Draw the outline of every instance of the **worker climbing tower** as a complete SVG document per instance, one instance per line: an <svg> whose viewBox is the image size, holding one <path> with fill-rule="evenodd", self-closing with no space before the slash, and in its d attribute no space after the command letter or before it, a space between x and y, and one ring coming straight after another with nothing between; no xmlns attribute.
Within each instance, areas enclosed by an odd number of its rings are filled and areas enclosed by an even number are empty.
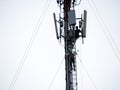
<svg viewBox="0 0 120 90"><path fill-rule="evenodd" d="M77 4L77 0L57 0L57 3L60 9L59 18L57 21L56 16L54 12L53 14L55 26L56 34L57 39L60 41L61 44L62 40L64 40L65 56L65 66L66 82L66 90L77 90L77 73L76 56L77 55L76 48L76 42L81 36L82 40L83 43L83 40L86 36L86 24L87 12L88 11L84 10L83 14L80 15L80 18L76 18L75 7ZM59 31L58 28L58 23L59 25Z"/></svg>

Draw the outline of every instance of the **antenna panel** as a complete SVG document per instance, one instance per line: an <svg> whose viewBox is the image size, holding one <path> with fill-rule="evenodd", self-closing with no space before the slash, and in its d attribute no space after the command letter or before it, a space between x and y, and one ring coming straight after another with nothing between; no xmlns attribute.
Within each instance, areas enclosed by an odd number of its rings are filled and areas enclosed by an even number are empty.
<svg viewBox="0 0 120 90"><path fill-rule="evenodd" d="M76 23L76 19L75 10L71 10L69 11L68 12L68 21L69 25L73 25L73 27Z"/></svg>
<svg viewBox="0 0 120 90"><path fill-rule="evenodd" d="M84 37L85 39L86 35L86 29L87 17L87 12L88 11L84 10L83 19L83 26L82 33L82 37Z"/></svg>
<svg viewBox="0 0 120 90"><path fill-rule="evenodd" d="M57 26L56 20L56 16L54 12L53 15L55 25L56 35L57 39L59 39Z"/></svg>

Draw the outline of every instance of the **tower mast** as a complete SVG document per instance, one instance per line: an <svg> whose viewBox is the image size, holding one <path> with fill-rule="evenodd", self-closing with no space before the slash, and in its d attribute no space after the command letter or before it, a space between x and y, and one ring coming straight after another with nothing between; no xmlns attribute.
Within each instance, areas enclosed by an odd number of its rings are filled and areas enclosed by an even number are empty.
<svg viewBox="0 0 120 90"><path fill-rule="evenodd" d="M54 18L56 32L57 38L61 43L61 38L65 39L64 40L65 56L65 72L66 78L65 76L66 80L66 90L77 90L77 74L76 57L76 42L79 37L85 38L86 36L86 22L87 12L85 9L84 12L83 17L79 18L76 18L74 7L76 4L76 0L57 0L58 6L59 4L60 10L61 11L64 11L62 12L64 13L60 13L59 19L57 22L56 18L55 13L53 14ZM58 32L57 27L57 23L59 23L60 27L60 29ZM79 25L77 25L76 20L80 21L79 22ZM64 9L62 10L61 9L62 7ZM62 16L60 15L62 14Z"/></svg>
<svg viewBox="0 0 120 90"><path fill-rule="evenodd" d="M71 65L72 67L72 62L74 62L75 66L76 66L75 60L75 56L72 52L73 46L72 42L68 40L69 34L68 36L69 32L68 34L68 27L69 29L68 24L68 11L70 11L71 4L71 0L64 0L64 34L65 38L64 36L65 50L65 64L66 78L66 90L77 90L77 86L77 82L73 83L73 74L72 76L73 72L72 68ZM74 77L77 77L77 73L76 76ZM76 70L75 72L77 72ZM76 89L74 89L75 87ZM73 42L74 44L74 41ZM72 60L73 58L73 61Z"/></svg>

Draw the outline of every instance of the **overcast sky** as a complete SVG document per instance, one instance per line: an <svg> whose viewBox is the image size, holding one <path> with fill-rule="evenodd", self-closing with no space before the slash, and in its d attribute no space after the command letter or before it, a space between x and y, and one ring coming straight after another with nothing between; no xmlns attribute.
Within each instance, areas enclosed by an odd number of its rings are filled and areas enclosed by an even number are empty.
<svg viewBox="0 0 120 90"><path fill-rule="evenodd" d="M64 46L60 45L56 38L55 34L54 22L52 13L55 12L58 18L59 12L59 8L55 0L0 0L0 90L59 90L65 90L65 75L64 60L63 62L64 56ZM85 40L83 45L80 38L77 42L77 62L78 70L77 68L78 76L78 90L120 90L120 52L119 54L120 48L120 33L119 29L120 23L120 0L82 0L80 5L75 8L77 17L81 17L80 16L84 9L86 9L88 13L87 24L87 35ZM56 72L57 72L56 78L53 80L55 76ZM17 78L15 78L15 73L17 73ZM81 66L80 59L83 61ZM60 66L59 72L57 71ZM13 85L12 81L15 82ZM54 82L51 84L52 80Z"/></svg>

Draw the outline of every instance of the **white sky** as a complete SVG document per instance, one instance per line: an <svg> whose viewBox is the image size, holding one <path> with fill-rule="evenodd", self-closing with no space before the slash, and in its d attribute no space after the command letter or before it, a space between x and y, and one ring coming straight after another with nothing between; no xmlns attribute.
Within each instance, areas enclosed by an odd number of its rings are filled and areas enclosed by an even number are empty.
<svg viewBox="0 0 120 90"><path fill-rule="evenodd" d="M36 27L40 16L40 24L39 22L40 27L35 39L28 54L22 69L18 78L12 90L48 90L50 84L60 64L64 57L64 47L60 46L56 38L52 13L55 12L58 16L59 12L59 8L57 5L56 0L49 0L45 8L46 0L0 0L0 90L9 90L10 83L11 83L24 54L28 44ZM96 10L93 4L92 5L92 0L82 0L81 5L77 6L76 9L77 16L78 18L85 8L88 12L87 33L87 37L83 46L80 40L78 40L77 45L77 50L79 50L78 55L83 60L84 66L80 63L79 59L77 57L78 69L78 89L82 90L96 90L90 78L93 80L98 90L120 90L120 59L118 59L120 56L117 52L118 57L116 55L113 49L114 47L114 45L109 43L111 41L106 36L105 32L109 31L116 46L118 51L120 48L120 35L119 26L120 20L119 16L120 16L119 8L120 10L119 0L96 0L98 1L93 0L101 15L104 21L104 22L108 29L102 29L96 18L94 12L93 14L92 9ZM64 62L63 62L59 71L50 89L49 90L65 90L65 75ZM90 3L93 7L91 9ZM44 8L47 12L43 11ZM97 13L99 19L99 14ZM87 68L87 73L86 71Z"/></svg>

